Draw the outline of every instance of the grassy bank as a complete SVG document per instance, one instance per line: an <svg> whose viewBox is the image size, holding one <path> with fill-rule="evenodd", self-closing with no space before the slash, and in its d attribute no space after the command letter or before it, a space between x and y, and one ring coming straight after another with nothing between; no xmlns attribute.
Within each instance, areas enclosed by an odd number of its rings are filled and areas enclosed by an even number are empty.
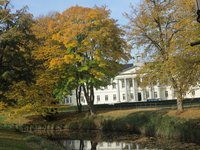
<svg viewBox="0 0 200 150"><path fill-rule="evenodd" d="M59 145L53 142L47 140L40 137L35 136L31 135L25 134L20 133L8 130L0 130L0 149L3 150L33 150L37 149L40 150L44 149L48 150L57 149L63 149Z"/></svg>
<svg viewBox="0 0 200 150"><path fill-rule="evenodd" d="M24 126L23 130L32 131L36 129L43 130L60 130L83 131L83 132L88 131L97 130L105 133L110 132L128 132L133 134L135 133L147 136L162 137L170 139L175 139L185 141L196 142L197 144L200 140L200 108L189 108L185 110L182 114L176 114L176 110L170 109L158 109L152 108L150 109L137 109L121 110L103 111L97 112L96 115L91 117L88 113L85 112L80 114L72 112L66 113L60 113L54 116L54 120L50 121L45 120L41 117L33 117L31 122Z"/></svg>
<svg viewBox="0 0 200 150"><path fill-rule="evenodd" d="M147 136L156 137L160 137L170 139L175 139L183 141L194 142L198 143L200 140L200 119L198 114L194 115L194 112L199 113L198 109L193 110L189 109L182 114L178 115L173 112L176 110L148 110L144 111L136 110L124 110L108 112L101 113L96 116L88 117L74 121L70 122L67 127L71 130L81 130L85 131L90 130L100 130L105 133L110 132L126 132L139 134Z"/></svg>
<svg viewBox="0 0 200 150"><path fill-rule="evenodd" d="M102 129L104 132L115 131L121 131L125 132L127 131L140 134L147 136L160 137L172 139L176 139L186 141L199 142L200 140L200 119L188 120L166 115L166 112L162 111L150 111L148 112L140 112L128 115L129 116L113 119L105 119L101 124Z"/></svg>

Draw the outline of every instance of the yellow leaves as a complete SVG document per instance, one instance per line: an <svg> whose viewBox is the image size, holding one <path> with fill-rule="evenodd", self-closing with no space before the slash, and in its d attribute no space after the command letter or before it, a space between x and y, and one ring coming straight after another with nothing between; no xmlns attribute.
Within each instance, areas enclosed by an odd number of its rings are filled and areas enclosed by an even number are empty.
<svg viewBox="0 0 200 150"><path fill-rule="evenodd" d="M82 62L84 59L85 58L77 54L75 56L77 62Z"/></svg>
<svg viewBox="0 0 200 150"><path fill-rule="evenodd" d="M64 61L66 64L70 64L73 63L74 57L75 57L74 54L69 54L64 56Z"/></svg>
<svg viewBox="0 0 200 150"><path fill-rule="evenodd" d="M4 110L5 110L6 106L7 106L4 102L0 102L0 112Z"/></svg>
<svg viewBox="0 0 200 150"><path fill-rule="evenodd" d="M71 48L76 47L78 46L78 42L75 40L73 40L69 42L66 44L66 47L73 47ZM63 41L66 42L68 41Z"/></svg>
<svg viewBox="0 0 200 150"><path fill-rule="evenodd" d="M62 68L62 65L65 64L69 65L74 63L77 62L81 62L85 59L84 58L77 54L67 54L62 57L64 58L60 57L62 58L55 57L57 58L52 58L50 62L49 68L51 69Z"/></svg>
<svg viewBox="0 0 200 150"><path fill-rule="evenodd" d="M102 61L98 64L100 65L98 66L103 68L107 66L107 63L103 61Z"/></svg>
<svg viewBox="0 0 200 150"><path fill-rule="evenodd" d="M97 70L93 69L91 69L90 72L93 76L94 74L94 77L98 79L104 77L106 75L101 72Z"/></svg>
<svg viewBox="0 0 200 150"><path fill-rule="evenodd" d="M51 59L49 66L50 69L54 69L58 67L59 68L63 63L63 59L61 58L55 58Z"/></svg>

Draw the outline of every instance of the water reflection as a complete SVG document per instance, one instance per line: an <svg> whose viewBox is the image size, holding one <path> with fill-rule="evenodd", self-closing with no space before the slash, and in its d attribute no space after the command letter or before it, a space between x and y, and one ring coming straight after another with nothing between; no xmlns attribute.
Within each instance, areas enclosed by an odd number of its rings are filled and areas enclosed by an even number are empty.
<svg viewBox="0 0 200 150"><path fill-rule="evenodd" d="M121 142L100 142L98 143L94 141L90 141L76 140L63 140L59 142L68 150L131 150L135 149L133 150L147 149L147 148L140 146L142 145L137 144Z"/></svg>

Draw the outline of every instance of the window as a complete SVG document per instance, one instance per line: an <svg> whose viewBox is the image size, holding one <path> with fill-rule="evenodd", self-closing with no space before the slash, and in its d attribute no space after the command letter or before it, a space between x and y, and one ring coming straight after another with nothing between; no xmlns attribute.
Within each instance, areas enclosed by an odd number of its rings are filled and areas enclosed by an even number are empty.
<svg viewBox="0 0 200 150"><path fill-rule="evenodd" d="M157 98L157 92L154 92L154 98Z"/></svg>
<svg viewBox="0 0 200 150"><path fill-rule="evenodd" d="M64 99L65 103L69 103L68 97L67 97Z"/></svg>
<svg viewBox="0 0 200 150"><path fill-rule="evenodd" d="M108 101L108 95L105 95L105 101Z"/></svg>
<svg viewBox="0 0 200 150"><path fill-rule="evenodd" d="M72 97L69 97L69 103L72 103Z"/></svg>
<svg viewBox="0 0 200 150"><path fill-rule="evenodd" d="M112 88L115 89L116 89L116 83L113 82L112 84Z"/></svg>
<svg viewBox="0 0 200 150"><path fill-rule="evenodd" d="M129 87L133 87L133 84L132 79L129 79Z"/></svg>
<svg viewBox="0 0 200 150"><path fill-rule="evenodd" d="M139 88L141 84L141 79L140 78L136 78L136 83Z"/></svg>
<svg viewBox="0 0 200 150"><path fill-rule="evenodd" d="M108 86L105 86L104 89L108 89Z"/></svg>
<svg viewBox="0 0 200 150"><path fill-rule="evenodd" d="M125 86L125 81L123 80L121 80L122 86L123 89Z"/></svg>
<svg viewBox="0 0 200 150"><path fill-rule="evenodd" d="M116 94L113 94L113 99L115 102L116 98Z"/></svg>
<svg viewBox="0 0 200 150"><path fill-rule="evenodd" d="M177 97L177 93L178 92L174 91L174 97Z"/></svg>
<svg viewBox="0 0 200 150"><path fill-rule="evenodd" d="M103 142L99 143L99 147L103 147L103 143L101 143Z"/></svg>
<svg viewBox="0 0 200 150"><path fill-rule="evenodd" d="M157 85L157 81L154 81L153 84L155 87Z"/></svg>
<svg viewBox="0 0 200 150"><path fill-rule="evenodd" d="M111 143L109 142L107 143L108 147L111 147Z"/></svg>
<svg viewBox="0 0 200 150"><path fill-rule="evenodd" d="M168 95L168 91L165 91L165 96L167 99Z"/></svg>
<svg viewBox="0 0 200 150"><path fill-rule="evenodd" d="M126 97L125 94L122 95L124 101L125 99L126 101Z"/></svg>
<svg viewBox="0 0 200 150"><path fill-rule="evenodd" d="M82 95L80 99L81 101L81 102L85 103L85 100L83 96Z"/></svg>
<svg viewBox="0 0 200 150"><path fill-rule="evenodd" d="M195 91L193 89L192 93L192 96L195 96Z"/></svg>
<svg viewBox="0 0 200 150"><path fill-rule="evenodd" d="M131 100L132 99L134 99L134 96L132 92L130 95Z"/></svg>
<svg viewBox="0 0 200 150"><path fill-rule="evenodd" d="M100 95L97 95L97 101L100 101Z"/></svg>
<svg viewBox="0 0 200 150"><path fill-rule="evenodd" d="M149 98L149 91L146 91L146 98Z"/></svg>

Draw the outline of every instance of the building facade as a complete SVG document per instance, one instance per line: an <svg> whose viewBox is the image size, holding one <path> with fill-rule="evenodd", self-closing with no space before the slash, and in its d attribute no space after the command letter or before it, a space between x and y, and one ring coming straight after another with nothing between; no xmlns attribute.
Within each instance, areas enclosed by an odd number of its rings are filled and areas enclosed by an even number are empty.
<svg viewBox="0 0 200 150"><path fill-rule="evenodd" d="M141 67L142 63L137 63L133 64L129 64L125 65L123 70L113 79L112 78L111 84L107 86L100 89L95 89L94 94L95 92L95 99L94 104L111 104L127 102L144 102L150 100L167 100L176 99L176 94L174 90L169 86L161 85L158 83L142 88L139 85L138 79L137 76L137 70ZM184 98L196 98L200 97L200 89L196 87L196 89L192 91L187 93ZM64 104L76 105L76 98L75 94L71 94L73 95L70 95L64 99ZM83 105L87 104L84 98L83 93L82 96L81 101Z"/></svg>

